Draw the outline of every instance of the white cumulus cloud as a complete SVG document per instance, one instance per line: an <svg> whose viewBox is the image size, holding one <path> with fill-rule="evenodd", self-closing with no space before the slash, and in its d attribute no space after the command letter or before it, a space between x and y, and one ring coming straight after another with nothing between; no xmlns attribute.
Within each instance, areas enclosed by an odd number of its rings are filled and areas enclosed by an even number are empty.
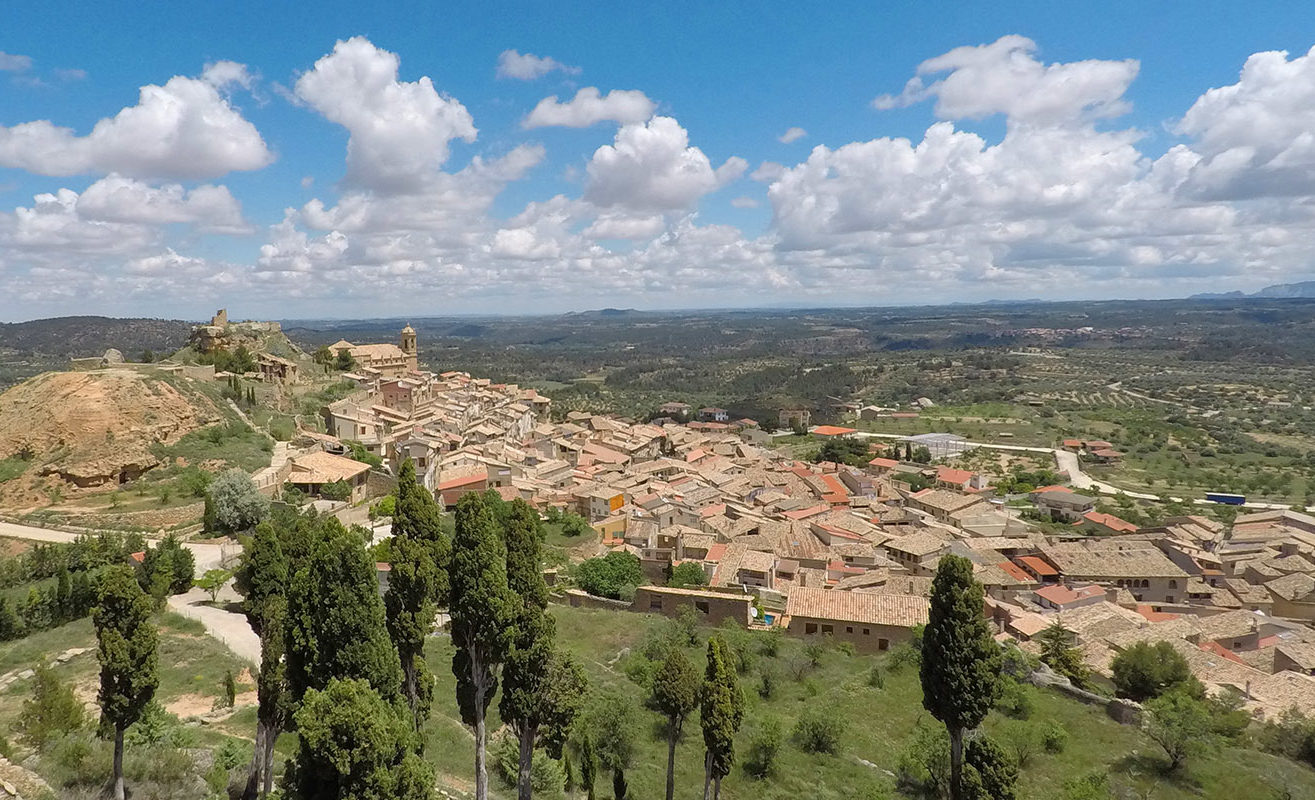
<svg viewBox="0 0 1315 800"><path fill-rule="evenodd" d="M477 132L470 114L458 100L440 95L427 75L413 82L398 81L399 57L394 53L382 50L361 36L337 43L332 53L319 59L295 84L296 96L329 119L350 131L347 157L348 181L353 185L384 193L421 191L449 156L449 143L455 139L474 142Z"/></svg>
<svg viewBox="0 0 1315 800"><path fill-rule="evenodd" d="M140 178L201 179L221 176L230 172L262 169L274 160L258 130L235 109L210 80L176 76L163 85L142 86L138 103L96 123L88 136L77 136L72 129L41 120L0 128L0 166L14 167L38 174L55 176L117 173Z"/></svg>
<svg viewBox="0 0 1315 800"><path fill-rule="evenodd" d="M611 121L623 124L639 123L648 120L656 109L656 104L639 90L611 90L604 97L596 87L586 87L579 90L571 100L564 103L555 95L542 99L521 123L527 129L548 126L558 126L578 128L588 127L603 121Z"/></svg>
<svg viewBox="0 0 1315 800"><path fill-rule="evenodd" d="M639 211L658 212L689 208L701 197L740 177L748 166L742 158L732 157L715 170L701 149L690 145L686 130L672 117L657 116L647 123L626 125L618 130L613 144L598 148L587 166L588 179L584 194L585 200L601 208L619 207Z"/></svg>
<svg viewBox="0 0 1315 800"><path fill-rule="evenodd" d="M203 185L187 190L177 183L157 187L118 175L110 175L88 186L77 199L76 210L82 218L92 220L153 224L193 223L202 231L225 233L247 233L251 228L243 221L241 206L226 186Z"/></svg>
<svg viewBox="0 0 1315 800"><path fill-rule="evenodd" d="M528 53L523 54L514 49L507 49L499 55L496 74L498 78L505 78L521 80L534 80L553 71L560 71L569 75L578 75L582 70L578 67L566 65L550 57L541 57Z"/></svg>

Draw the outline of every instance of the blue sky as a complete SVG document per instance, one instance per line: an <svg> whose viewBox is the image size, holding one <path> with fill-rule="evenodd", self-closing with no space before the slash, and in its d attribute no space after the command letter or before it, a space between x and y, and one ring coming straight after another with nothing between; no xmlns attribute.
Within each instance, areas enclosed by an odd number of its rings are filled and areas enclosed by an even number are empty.
<svg viewBox="0 0 1315 800"><path fill-rule="evenodd" d="M647 308L912 303L1014 297L1163 297L1311 278L1315 147L1307 144L1315 95L1315 8L1306 3L1109 3L669 4L623 12L601 3L498 5L483 3L318 4L312 12L279 4L12 4L0 44L0 319L81 313L199 316L222 304L239 316L339 316L477 311L551 312L609 305ZM505 52L554 60L512 75L498 69ZM561 101L553 123L527 127L532 109L551 94ZM91 132L137 105L133 123ZM599 92L602 104L568 103L580 90ZM165 87L149 104L137 96L147 86Z"/></svg>

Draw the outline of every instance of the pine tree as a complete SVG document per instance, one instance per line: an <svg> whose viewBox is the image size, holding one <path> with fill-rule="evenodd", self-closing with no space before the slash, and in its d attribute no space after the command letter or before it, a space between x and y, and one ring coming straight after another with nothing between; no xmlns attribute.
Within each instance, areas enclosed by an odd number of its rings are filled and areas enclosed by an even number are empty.
<svg viewBox="0 0 1315 800"><path fill-rule="evenodd" d="M578 711L585 686L584 674L568 656L554 650L555 622L546 610L548 594L540 566L540 524L537 513L519 498L511 503L506 516L505 541L508 586L516 602L514 627L502 674L503 683L499 714L513 729L519 743L518 799L529 800L532 794L531 773L534 748L541 743L546 745L550 755L558 758L566 734Z"/></svg>
<svg viewBox="0 0 1315 800"><path fill-rule="evenodd" d="M485 715L496 690L501 666L507 651L516 608L515 599L507 585L506 554L503 538L497 528L496 516L484 496L473 493L462 498L456 509L455 534L449 571L451 632L455 651L452 668L457 681L456 694L463 721L474 729L476 742L475 765L476 800L488 800Z"/></svg>
<svg viewBox="0 0 1315 800"><path fill-rule="evenodd" d="M933 583L929 619L924 631L920 671L924 707L947 728L951 744L951 800L963 800L961 783L964 733L978 726L989 712L999 693L999 677L1003 656L983 615L983 588L973 577L972 563L966 558L951 555L941 558Z"/></svg>
<svg viewBox="0 0 1315 800"><path fill-rule="evenodd" d="M449 546L441 527L439 510L430 492L416 482L414 463L408 458L400 468L390 547L392 558L385 604L388 632L398 652L402 670L402 691L411 709L417 730L428 716L432 696L433 678L423 659L424 639L432 628L439 601L446 601L447 583L445 567Z"/></svg>
<svg viewBox="0 0 1315 800"><path fill-rule="evenodd" d="M1036 638L1041 647L1040 660L1058 673L1068 678L1077 687L1084 688L1088 679L1088 673L1080 652L1073 644L1073 634L1056 619L1051 625L1041 631Z"/></svg>
<svg viewBox="0 0 1315 800"><path fill-rule="evenodd" d="M129 566L108 567L101 577L98 604L93 613L98 642L98 658L100 665L100 685L98 700L101 707L103 725L113 731L114 741L113 774L113 798L124 800L123 763L124 731L137 720L154 695L158 684L157 632L150 619L153 605L149 597L143 593Z"/></svg>
<svg viewBox="0 0 1315 800"><path fill-rule="evenodd" d="M676 747L681 735L684 722L692 712L698 708L701 683L696 669L687 659L681 647L672 645L663 664L653 678L648 706L665 717L668 749L666 784L666 800L672 800L674 792L674 771Z"/></svg>
<svg viewBox="0 0 1315 800"><path fill-rule="evenodd" d="M733 657L724 640L716 634L708 642L707 665L700 698L701 722L706 750L704 800L710 797L719 798L721 780L729 773L734 761L734 738L743 720L744 702L737 683Z"/></svg>

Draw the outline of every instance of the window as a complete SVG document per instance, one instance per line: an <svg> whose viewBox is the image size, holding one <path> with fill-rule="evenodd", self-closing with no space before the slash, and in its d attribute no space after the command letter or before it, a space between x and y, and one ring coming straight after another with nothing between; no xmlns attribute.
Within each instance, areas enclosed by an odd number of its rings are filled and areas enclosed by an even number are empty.
<svg viewBox="0 0 1315 800"><path fill-rule="evenodd" d="M878 649L882 651L889 649L889 640L884 638L878 638Z"/></svg>
<svg viewBox="0 0 1315 800"><path fill-rule="evenodd" d="M863 628L862 633L864 636L870 635L870 629L868 628Z"/></svg>
<svg viewBox="0 0 1315 800"><path fill-rule="evenodd" d="M806 623L805 628L805 634L813 634L817 633L818 624L812 623Z"/></svg>
<svg viewBox="0 0 1315 800"><path fill-rule="evenodd" d="M828 624L823 624L821 627L821 632L824 634L829 634L833 633L833 626Z"/></svg>
<svg viewBox="0 0 1315 800"><path fill-rule="evenodd" d="M1169 588L1172 589L1177 589L1177 582L1174 578L1169 581Z"/></svg>
<svg viewBox="0 0 1315 800"><path fill-rule="evenodd" d="M695 601L694 605L695 605L696 610L704 614L710 613L710 609L708 601Z"/></svg>
<svg viewBox="0 0 1315 800"><path fill-rule="evenodd" d="M650 599L650 610L661 611L663 606L662 599L660 596L652 596Z"/></svg>
<svg viewBox="0 0 1315 800"><path fill-rule="evenodd" d="M846 626L846 633L849 634L853 634L854 630L853 626Z"/></svg>

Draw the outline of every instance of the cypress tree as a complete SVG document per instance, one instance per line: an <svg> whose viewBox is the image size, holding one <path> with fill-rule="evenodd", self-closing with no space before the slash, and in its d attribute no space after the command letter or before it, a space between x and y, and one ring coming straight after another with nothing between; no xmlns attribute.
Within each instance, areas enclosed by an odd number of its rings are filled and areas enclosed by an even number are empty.
<svg viewBox="0 0 1315 800"><path fill-rule="evenodd" d="M57 619L61 623L74 619L74 611L72 595L71 576L66 568L58 574L55 606L56 610L55 614Z"/></svg>
<svg viewBox="0 0 1315 800"><path fill-rule="evenodd" d="M688 716L697 708L699 703L700 679L696 669L685 656L682 647L672 645L662 666L654 676L648 706L665 717L668 751L665 800L672 800L674 792L674 769L676 746L681 736L683 725Z"/></svg>
<svg viewBox="0 0 1315 800"><path fill-rule="evenodd" d="M540 522L537 514L524 500L516 499L507 510L505 536L508 587L517 601L513 633L503 669L503 682L499 713L516 734L519 746L518 800L529 800L532 794L531 771L534 748L542 742L552 757L559 757L566 734L577 714L585 686L584 674L568 656L554 650L555 622L546 610L548 594L540 566Z"/></svg>
<svg viewBox="0 0 1315 800"><path fill-rule="evenodd" d="M318 520L319 534L309 559L293 576L288 592L286 636L288 685L293 698L299 703L308 689L323 690L332 678L365 679L387 702L400 697L401 673L397 653L387 635L383 602L380 598L374 562L368 557L361 537L345 529L335 517Z"/></svg>
<svg viewBox="0 0 1315 800"><path fill-rule="evenodd" d="M157 632L150 619L154 603L142 591L129 567L121 565L107 568L101 578L98 604L93 613L98 642L98 660L100 664L100 684L98 699L102 712L102 727L112 730L114 739L113 774L113 798L124 800L123 763L124 731L139 718L144 708L154 696L158 683Z"/></svg>
<svg viewBox="0 0 1315 800"><path fill-rule="evenodd" d="M402 692L407 701L418 730L428 716L434 680L423 659L424 639L432 628L439 601L446 601L447 581L444 567L450 546L440 526L440 513L431 493L416 482L414 463L408 458L400 469L392 530L389 588L385 598L387 630L398 652L402 673Z"/></svg>
<svg viewBox="0 0 1315 800"><path fill-rule="evenodd" d="M990 711L999 693L999 677L1003 656L983 615L983 588L973 577L972 563L966 558L950 555L941 559L933 582L929 619L924 631L920 672L924 707L947 728L951 744L951 800L964 800L961 787L964 733L978 726Z"/></svg>
<svg viewBox="0 0 1315 800"><path fill-rule="evenodd" d="M586 800L595 800L594 785L596 780L597 762L592 739L589 735L585 735L580 742L580 782L586 793Z"/></svg>
<svg viewBox="0 0 1315 800"><path fill-rule="evenodd" d="M463 720L475 732L475 800L488 800L485 714L496 690L501 666L507 650L516 609L515 599L507 585L506 549L493 512L483 495L472 493L462 498L456 509L455 534L449 571L451 631L455 651L451 668L457 680L456 693Z"/></svg>
<svg viewBox="0 0 1315 800"><path fill-rule="evenodd" d="M23 629L23 623L9 601L7 597L0 596L0 641L8 641L19 638Z"/></svg>
<svg viewBox="0 0 1315 800"><path fill-rule="evenodd" d="M290 800L361 800L368 798L395 800L421 800L432 796L433 773L411 747L414 736L409 717L379 696L367 681L332 678L323 689L308 689L302 706L295 715L300 744L296 760L290 764L285 784Z"/></svg>
<svg viewBox="0 0 1315 800"><path fill-rule="evenodd" d="M701 722L706 750L704 799L719 797L721 779L729 773L734 761L734 738L742 722L744 710L744 701L738 687L733 657L724 640L717 634L708 641L707 664L700 700Z"/></svg>

